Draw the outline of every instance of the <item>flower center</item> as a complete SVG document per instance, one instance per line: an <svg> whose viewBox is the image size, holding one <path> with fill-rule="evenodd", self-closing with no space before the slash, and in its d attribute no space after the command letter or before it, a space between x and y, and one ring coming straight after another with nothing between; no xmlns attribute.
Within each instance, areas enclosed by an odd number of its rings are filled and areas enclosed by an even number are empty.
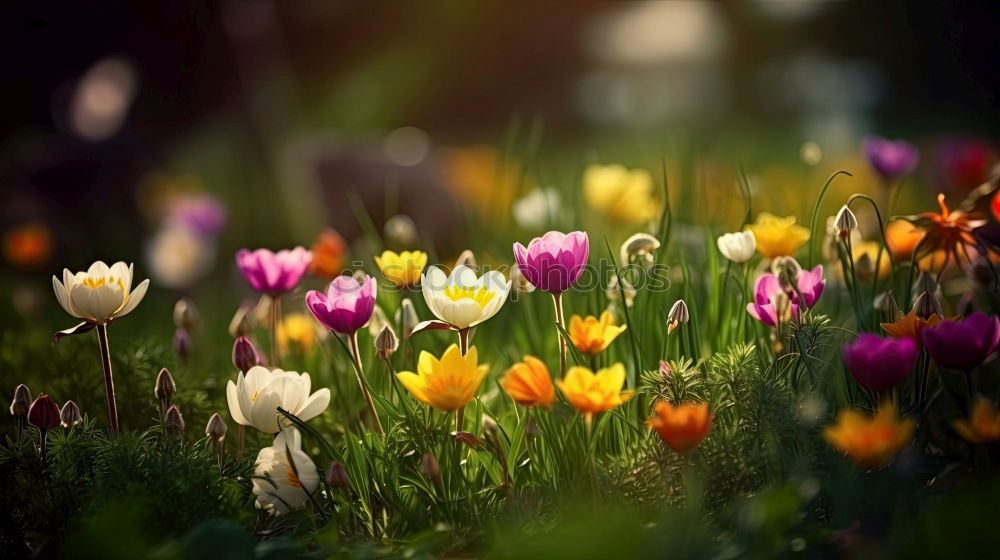
<svg viewBox="0 0 1000 560"><path fill-rule="evenodd" d="M258 396L260 391L257 391L253 392L252 397L251 395L252 402L255 402Z"/></svg>
<svg viewBox="0 0 1000 560"><path fill-rule="evenodd" d="M110 277L91 277L89 276L83 279L82 284L92 289L98 288L107 284L117 284L122 291L125 291L123 283L120 278Z"/></svg>
<svg viewBox="0 0 1000 560"><path fill-rule="evenodd" d="M290 466L287 471L288 484L295 487L300 488L302 487L298 477L293 469Z"/></svg>
<svg viewBox="0 0 1000 560"><path fill-rule="evenodd" d="M491 300L495 294L491 291L484 287L477 289L473 288L454 286L448 287L443 294L452 301L457 301L463 299L470 299L476 302L482 310Z"/></svg>

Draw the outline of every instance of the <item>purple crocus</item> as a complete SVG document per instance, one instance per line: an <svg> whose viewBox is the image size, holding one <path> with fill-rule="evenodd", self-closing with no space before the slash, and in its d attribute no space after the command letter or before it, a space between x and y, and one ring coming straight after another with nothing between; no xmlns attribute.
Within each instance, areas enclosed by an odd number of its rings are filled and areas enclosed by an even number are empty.
<svg viewBox="0 0 1000 560"><path fill-rule="evenodd" d="M254 251L242 249L236 253L236 263L241 273L251 287L256 291L272 295L276 295L288 292L296 287L305 273L312 259L312 253L300 246L290 250L281 250L275 253L267 249L258 249Z"/></svg>
<svg viewBox="0 0 1000 560"><path fill-rule="evenodd" d="M525 247L520 243L515 243L513 249L516 262L523 277L537 288L555 295L565 292L581 275L587 263L589 254L589 240L586 233L577 231L566 234L556 231L550 231L541 237L535 238Z"/></svg>
<svg viewBox="0 0 1000 560"><path fill-rule="evenodd" d="M203 237L215 238L227 222L227 212L225 206L216 198L210 195L203 194L188 195L179 197L170 203L167 210L166 217L167 221L186 227Z"/></svg>
<svg viewBox="0 0 1000 560"><path fill-rule="evenodd" d="M802 297L805 308L811 308L815 305L822 294L825 287L826 281L823 277L823 269L822 265L818 265L811 270L803 269L799 274L796 280L798 291L793 297L796 301L799 293Z"/></svg>
<svg viewBox="0 0 1000 560"><path fill-rule="evenodd" d="M869 136L864 143L865 154L872 167L888 182L906 176L914 170L919 160L918 150L911 144L902 140L890 140L875 136Z"/></svg>
<svg viewBox="0 0 1000 560"><path fill-rule="evenodd" d="M362 283L352 276L339 276L330 283L325 294L315 290L308 291L305 299L307 307L314 317L327 329L344 334L352 334L367 323L371 317L375 306L376 292L375 281L366 274Z"/></svg>
<svg viewBox="0 0 1000 560"><path fill-rule="evenodd" d="M776 275L768 273L760 276L756 282L754 292L754 300L746 306L751 316L768 326L776 327L782 314L778 307L779 299L785 298L785 305L791 305L791 316L796 316L798 306L794 299L788 299Z"/></svg>
<svg viewBox="0 0 1000 560"><path fill-rule="evenodd" d="M962 321L943 320L933 327L924 328L920 334L924 346L939 366L952 369L968 371L984 362L996 349L1000 340L1000 319L980 312L974 312Z"/></svg>
<svg viewBox="0 0 1000 560"><path fill-rule="evenodd" d="M888 390L900 384L911 374L918 356L919 348L914 338L883 338L873 333L862 333L842 350L844 363L853 379L862 386L877 393Z"/></svg>

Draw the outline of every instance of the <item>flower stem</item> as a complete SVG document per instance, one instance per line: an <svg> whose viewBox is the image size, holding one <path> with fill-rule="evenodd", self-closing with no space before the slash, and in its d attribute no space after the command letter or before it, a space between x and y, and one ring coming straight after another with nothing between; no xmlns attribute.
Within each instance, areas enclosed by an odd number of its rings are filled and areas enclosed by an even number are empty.
<svg viewBox="0 0 1000 560"><path fill-rule="evenodd" d="M112 433L119 434L119 425L111 363L107 332L107 324L97 324L97 329L102 359L108 408L109 420Z"/></svg>
<svg viewBox="0 0 1000 560"><path fill-rule="evenodd" d="M372 398L366 381L364 377L357 336L357 331L350 334L350 347L354 365L359 385L368 406L373 417L375 430L379 437L384 440L385 435L380 420L379 416Z"/></svg>
<svg viewBox="0 0 1000 560"><path fill-rule="evenodd" d="M560 331L565 329L565 322L562 301L562 293L554 293L552 295L556 321L558 326L562 328L557 331L557 337L559 341L560 349L560 372L561 376L565 376L567 365L567 345L565 340ZM624 289L623 291L623 299L624 297Z"/></svg>
<svg viewBox="0 0 1000 560"><path fill-rule="evenodd" d="M271 343L271 357L272 361L271 366L277 367L280 363L279 347L278 340L278 326L280 318L280 295L276 295L271 296L270 313Z"/></svg>
<svg viewBox="0 0 1000 560"><path fill-rule="evenodd" d="M468 353L470 344L470 328L464 328L457 331L458 333L459 345L461 353L464 357ZM463 431L464 421L464 406L456 410L455 423L455 429L457 433Z"/></svg>

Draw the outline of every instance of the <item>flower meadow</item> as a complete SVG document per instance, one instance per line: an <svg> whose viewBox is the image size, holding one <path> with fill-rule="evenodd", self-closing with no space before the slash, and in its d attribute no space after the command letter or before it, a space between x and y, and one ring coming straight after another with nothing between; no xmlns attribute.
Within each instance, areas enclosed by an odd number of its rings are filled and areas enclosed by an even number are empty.
<svg viewBox="0 0 1000 560"><path fill-rule="evenodd" d="M125 558L380 558L845 557L997 554L989 515L1000 495L1000 389L996 361L1000 335L1000 173L987 173L969 190L940 189L915 174L922 152L910 142L872 137L856 147L861 157L845 168L798 182L802 211L783 212L766 180L733 164L713 192L736 209L705 221L689 161L671 159L648 165L578 164L573 179L550 189L531 177L464 195L465 223L444 246L408 218L405 204L381 226L346 193L362 235L346 240L336 222L294 246L238 246L228 254L218 238L234 210L207 194L179 199L166 223L221 254L217 270L164 257L154 237L150 258L118 254L96 262L51 262L51 285L44 285L48 310L2 335L3 393L10 403L0 448L4 512L0 519L1 556ZM30 242L13 252L30 258Z"/></svg>

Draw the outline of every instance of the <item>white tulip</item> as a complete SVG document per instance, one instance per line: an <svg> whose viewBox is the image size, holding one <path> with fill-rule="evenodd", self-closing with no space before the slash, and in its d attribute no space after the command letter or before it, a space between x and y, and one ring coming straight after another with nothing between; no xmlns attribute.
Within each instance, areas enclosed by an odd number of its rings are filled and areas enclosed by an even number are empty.
<svg viewBox="0 0 1000 560"><path fill-rule="evenodd" d="M735 263L741 264L749 260L753 255L756 249L756 239L752 231L741 231L743 232L728 233L723 235L718 238L717 243L719 250L726 258Z"/></svg>
<svg viewBox="0 0 1000 560"><path fill-rule="evenodd" d="M318 486L320 478L315 464L301 448L301 434L294 428L284 428L276 437L272 446L261 449L255 463L255 476L252 482L257 508L266 510L271 515L282 515L303 505Z"/></svg>
<svg viewBox="0 0 1000 560"><path fill-rule="evenodd" d="M439 268L432 266L426 270L421 281L421 289L428 307L436 317L458 329L462 329L474 326L490 318L497 313L506 300L511 284L499 271L490 271L479 277L468 266L458 265L448 277Z"/></svg>
<svg viewBox="0 0 1000 560"><path fill-rule="evenodd" d="M227 385L227 399L230 413L234 421L242 425L251 426L265 433L277 433L284 427L290 425L290 421L277 411L279 407L305 421L315 417L322 413L329 405L330 397L330 389L323 388L310 395L311 381L308 373L300 373L278 369L270 370L262 366L253 366L244 374L240 373L235 383L230 380Z"/></svg>
<svg viewBox="0 0 1000 560"><path fill-rule="evenodd" d="M64 269L62 283L53 275L52 281L55 294L61 306L71 315L95 324L105 324L132 311L142 300L148 288L149 280L145 280L132 291L133 267L122 262L116 262L109 268L104 262L98 261L91 265L86 272L71 273L68 269Z"/></svg>

